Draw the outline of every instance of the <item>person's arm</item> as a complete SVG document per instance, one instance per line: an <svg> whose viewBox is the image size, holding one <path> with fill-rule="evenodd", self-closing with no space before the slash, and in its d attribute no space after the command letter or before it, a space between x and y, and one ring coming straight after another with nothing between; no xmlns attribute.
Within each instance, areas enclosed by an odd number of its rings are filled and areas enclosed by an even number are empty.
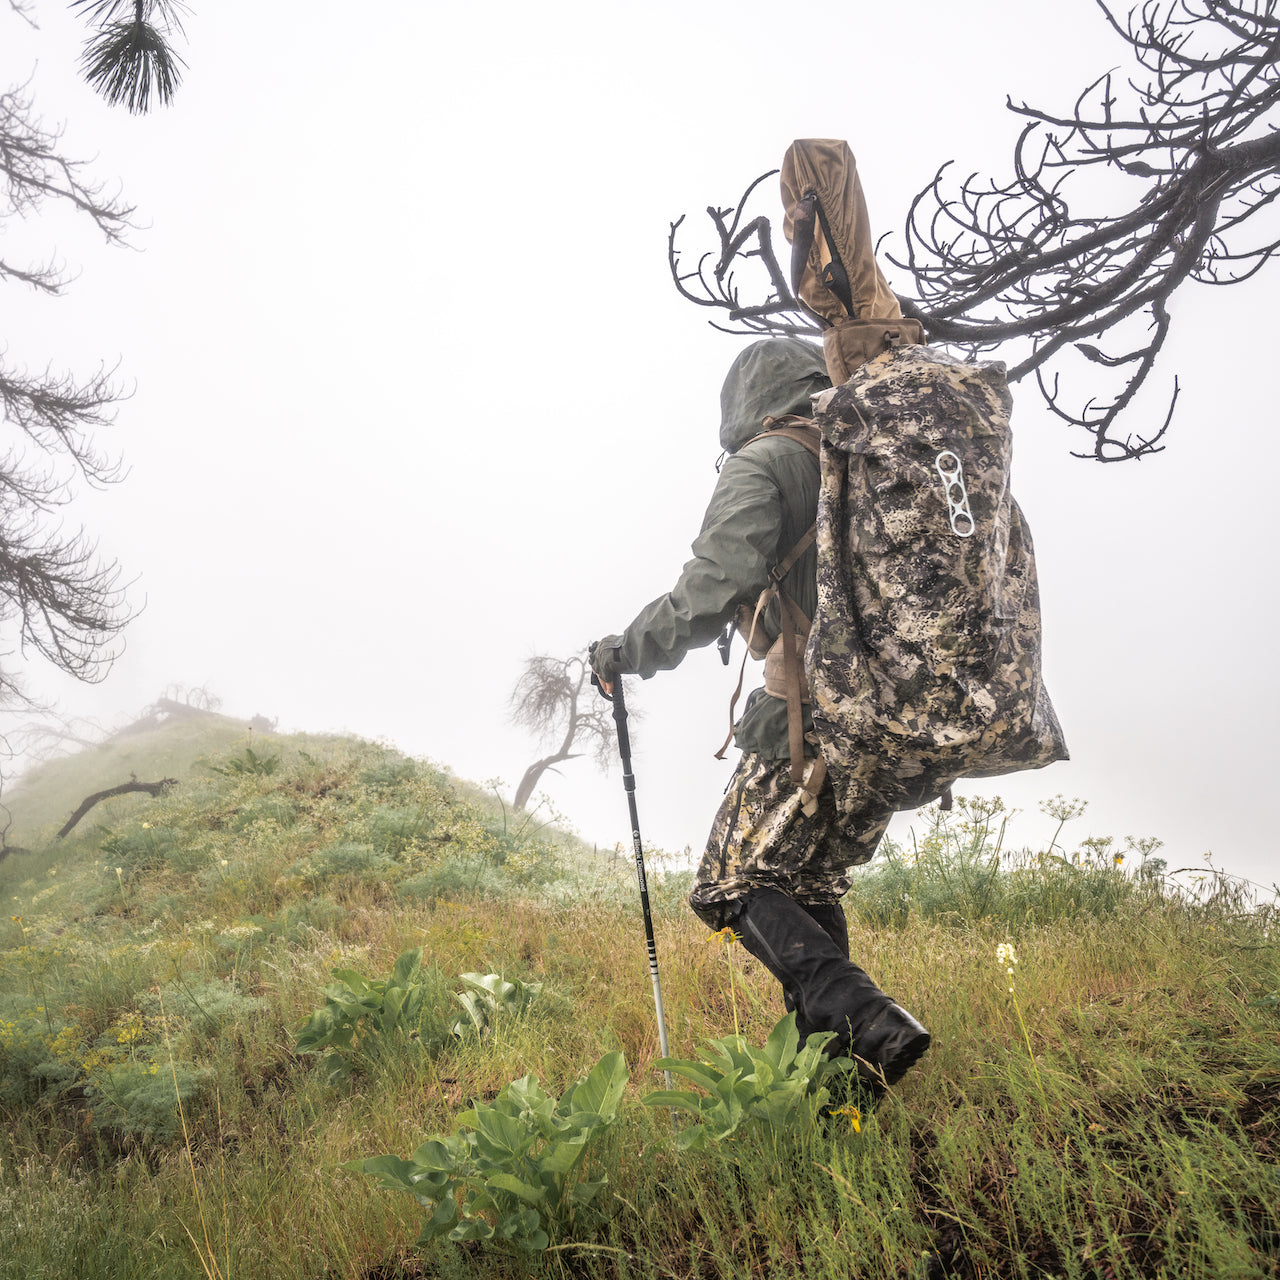
<svg viewBox="0 0 1280 1280"><path fill-rule="evenodd" d="M611 681L615 675L633 673L647 678L657 671L674 668L689 650L709 644L720 632L741 602L755 599L768 582L768 568L777 554L782 522L782 498L775 478L754 457L735 454L725 460L689 561L672 591L646 605L622 635L608 637L593 647L592 666L602 681Z"/></svg>

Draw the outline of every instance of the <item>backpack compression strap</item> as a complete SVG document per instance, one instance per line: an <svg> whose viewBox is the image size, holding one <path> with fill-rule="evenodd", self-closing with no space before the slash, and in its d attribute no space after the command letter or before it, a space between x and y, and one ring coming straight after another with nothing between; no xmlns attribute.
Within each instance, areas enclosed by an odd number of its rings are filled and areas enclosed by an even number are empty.
<svg viewBox="0 0 1280 1280"><path fill-rule="evenodd" d="M805 311L817 317L824 329L831 327L831 322L808 306L802 298L800 287L812 249L817 244L820 264L819 281L837 299L849 318L855 318L856 312L847 271L837 252L826 214L816 192L811 190L805 193L793 211L793 242L791 266L792 293Z"/></svg>

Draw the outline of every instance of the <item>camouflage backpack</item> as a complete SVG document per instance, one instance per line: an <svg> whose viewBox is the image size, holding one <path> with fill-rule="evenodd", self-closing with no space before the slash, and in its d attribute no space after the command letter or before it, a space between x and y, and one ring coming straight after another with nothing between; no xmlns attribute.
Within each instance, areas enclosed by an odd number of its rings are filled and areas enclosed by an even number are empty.
<svg viewBox="0 0 1280 1280"><path fill-rule="evenodd" d="M847 144L823 140L794 143L783 164L782 181L797 292L824 324L824 348L835 387L816 398L816 421L821 430L821 486L817 521L818 603L805 650L804 664L813 719L841 812L851 816L872 807L911 809L943 796L957 778L993 776L1066 759L1064 738L1041 677L1039 601L1031 533L1009 490L1011 400L1002 362L965 363L922 343L919 324L903 318L874 261L861 188Z"/></svg>

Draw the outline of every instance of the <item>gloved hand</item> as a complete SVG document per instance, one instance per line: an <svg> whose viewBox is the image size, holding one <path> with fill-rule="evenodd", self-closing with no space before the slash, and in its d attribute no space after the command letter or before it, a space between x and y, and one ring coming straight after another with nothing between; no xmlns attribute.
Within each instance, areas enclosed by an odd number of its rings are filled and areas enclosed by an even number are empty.
<svg viewBox="0 0 1280 1280"><path fill-rule="evenodd" d="M616 635L610 635L589 645L588 650L588 660L592 669L603 683L612 684L619 672L620 651L623 637Z"/></svg>

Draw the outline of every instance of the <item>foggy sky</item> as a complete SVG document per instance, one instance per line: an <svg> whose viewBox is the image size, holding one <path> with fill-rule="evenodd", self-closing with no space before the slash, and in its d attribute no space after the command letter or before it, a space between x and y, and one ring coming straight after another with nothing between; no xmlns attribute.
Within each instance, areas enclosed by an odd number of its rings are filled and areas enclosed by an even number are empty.
<svg viewBox="0 0 1280 1280"><path fill-rule="evenodd" d="M507 696L530 653L566 653L624 625L678 576L714 481L719 383L744 340L718 333L672 289L666 262L668 223L687 212L690 249L702 236L706 204L728 205L799 136L847 137L857 155L875 226L898 231L912 196L944 161L1000 173L1019 122L1002 108L1005 95L1059 108L1127 52L1087 0L1045 6L1033 26L1015 0L915 4L909 26L882 4L815 3L797 24L763 3L476 5L396 2L383 5L198 3L187 24L189 68L175 107L138 119L108 108L75 78L79 28L60 3L38 5L39 32L0 12L0 69L7 84L30 79L40 116L66 125L64 147L139 209L131 250L108 249L84 221L62 215L5 226L6 243L61 257L80 275L61 301L4 291L8 359L88 371L116 363L132 394L103 440L131 469L120 487L82 494L71 511L127 569L141 611L110 679L90 689L33 669L32 686L74 715L127 720L172 682L209 686L233 713L278 717L282 729L360 732L511 790L539 748L507 722ZM1174 867L1213 853L1218 865L1270 884L1277 696L1269 395L1271 270L1225 291L1188 286L1174 298L1174 333L1141 413L1158 419L1175 371L1184 389L1164 454L1107 468L1069 457L1082 443L1046 414L1031 386L1016 387L1014 490L1035 534L1044 616L1046 678L1073 754L1070 764L968 787L1023 808L1013 843L1048 839L1036 802L1059 792L1091 803L1066 835L1159 836ZM638 796L645 839L668 849L700 846L732 765L714 761L735 677L709 649L633 691ZM544 780L549 800L591 841L629 838L621 782L577 761Z"/></svg>

